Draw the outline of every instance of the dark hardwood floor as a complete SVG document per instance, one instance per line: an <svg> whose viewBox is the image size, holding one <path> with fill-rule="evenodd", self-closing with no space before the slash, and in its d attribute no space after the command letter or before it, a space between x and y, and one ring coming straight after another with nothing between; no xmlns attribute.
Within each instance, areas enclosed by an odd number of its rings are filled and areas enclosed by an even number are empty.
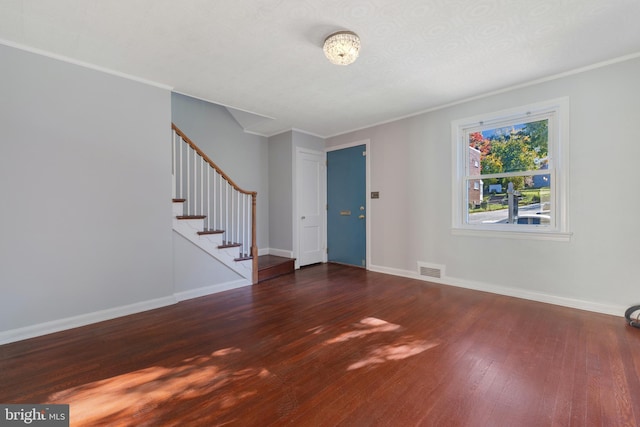
<svg viewBox="0 0 640 427"><path fill-rule="evenodd" d="M70 403L71 425L201 426L337 426L640 426L640 330L627 326L621 318L369 272L340 265L319 265L255 285L180 303L176 305L29 340L0 346L0 403Z"/></svg>

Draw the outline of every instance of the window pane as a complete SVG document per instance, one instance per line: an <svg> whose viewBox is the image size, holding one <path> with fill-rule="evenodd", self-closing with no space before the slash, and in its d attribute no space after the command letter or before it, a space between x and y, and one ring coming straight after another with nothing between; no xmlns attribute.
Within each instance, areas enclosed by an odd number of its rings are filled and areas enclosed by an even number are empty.
<svg viewBox="0 0 640 427"><path fill-rule="evenodd" d="M468 196L468 224L506 224L551 225L551 207L550 203L551 187L551 174L530 176L520 176L496 179L494 184L488 185L482 180L467 180ZM511 198L513 209L511 218L509 214L509 202ZM475 183L479 183L479 191L475 189ZM513 184L511 193L509 184Z"/></svg>
<svg viewBox="0 0 640 427"><path fill-rule="evenodd" d="M468 175L505 173L512 172L521 172L548 168L548 119L531 122L524 122L506 127L498 127L475 132L469 134L469 166Z"/></svg>

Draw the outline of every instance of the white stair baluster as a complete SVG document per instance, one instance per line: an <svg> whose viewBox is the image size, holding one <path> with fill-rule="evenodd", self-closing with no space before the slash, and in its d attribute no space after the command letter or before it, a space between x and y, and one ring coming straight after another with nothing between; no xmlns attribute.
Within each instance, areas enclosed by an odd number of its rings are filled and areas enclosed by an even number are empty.
<svg viewBox="0 0 640 427"><path fill-rule="evenodd" d="M199 213L197 205L198 199L197 197L198 193L198 181L197 176L198 178L197 165L197 159L198 155L196 151L192 149L193 165L193 198L192 196L193 204L193 214L198 215Z"/></svg>
<svg viewBox="0 0 640 427"><path fill-rule="evenodd" d="M200 157L200 210L196 212L198 212L198 214L204 215L205 210L204 209L204 159L202 156L198 156ZM203 225L206 226L206 221L203 221Z"/></svg>
<svg viewBox="0 0 640 427"><path fill-rule="evenodd" d="M230 243L235 243L236 239L235 234L234 219L235 221L234 208L234 192L235 194L233 187L229 184L230 190L230 204L229 208L230 220Z"/></svg>
<svg viewBox="0 0 640 427"><path fill-rule="evenodd" d="M191 182L190 173L190 160L189 162L190 155L189 155L191 150L187 148L186 155L186 196L187 200L186 205L187 206L186 213L189 216L191 212L190 207L191 204L189 199L191 199L190 188L190 180Z"/></svg>
<svg viewBox="0 0 640 427"><path fill-rule="evenodd" d="M206 178L207 186L206 208L206 210L208 229L212 229L213 228L211 224L211 214L210 210L211 200L211 183L210 172L211 168L209 165L207 168L207 180Z"/></svg>
<svg viewBox="0 0 640 427"><path fill-rule="evenodd" d="M216 220L216 186L216 172L214 169L213 173L213 177L210 178L214 181L212 183L213 191L211 194L211 201L213 205L213 212L211 220L213 223L213 228L214 230L218 230L218 228Z"/></svg>

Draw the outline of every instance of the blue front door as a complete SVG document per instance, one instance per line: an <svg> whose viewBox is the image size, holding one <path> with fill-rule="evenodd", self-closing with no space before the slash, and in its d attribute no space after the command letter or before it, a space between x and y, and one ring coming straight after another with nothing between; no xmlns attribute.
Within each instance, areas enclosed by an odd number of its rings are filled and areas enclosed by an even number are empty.
<svg viewBox="0 0 640 427"><path fill-rule="evenodd" d="M328 261L365 267L366 261L366 145L361 145L327 152L327 233Z"/></svg>

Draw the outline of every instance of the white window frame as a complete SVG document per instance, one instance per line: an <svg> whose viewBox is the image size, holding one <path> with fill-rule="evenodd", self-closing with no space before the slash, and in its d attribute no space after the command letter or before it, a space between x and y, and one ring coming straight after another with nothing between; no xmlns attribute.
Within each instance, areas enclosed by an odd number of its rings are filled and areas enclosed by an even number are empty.
<svg viewBox="0 0 640 427"><path fill-rule="evenodd" d="M567 97L552 100L515 108L453 121L451 125L453 174L452 185L452 234L459 235L569 241L571 236L568 223L569 177L569 101ZM467 220L468 210L468 192L466 180L471 176L467 174L469 145L468 135L472 132L507 126L514 124L545 119L548 119L548 139L549 169L544 173L551 175L551 223L547 225L505 224L469 224Z"/></svg>

